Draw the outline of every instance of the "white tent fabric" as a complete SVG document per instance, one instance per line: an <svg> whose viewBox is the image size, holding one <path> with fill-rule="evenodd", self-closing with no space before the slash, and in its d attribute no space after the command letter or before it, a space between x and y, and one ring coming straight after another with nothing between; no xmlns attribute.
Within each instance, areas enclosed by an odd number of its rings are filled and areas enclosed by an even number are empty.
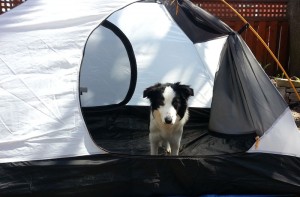
<svg viewBox="0 0 300 197"><path fill-rule="evenodd" d="M78 75L84 46L91 31L105 18L114 11L132 2L128 0L120 0L116 1L104 0L97 1L89 0L76 0L71 2L67 0L29 0L11 11L0 16L0 71L1 75L0 84L0 163L9 162L35 160L104 153L104 152L95 145L89 135L80 111L78 87Z"/></svg>
<svg viewBox="0 0 300 197"><path fill-rule="evenodd" d="M219 39L209 42L194 45L179 27L161 4L135 4L119 11L111 16L108 20L112 22L124 32L132 42L133 47L137 61L137 65L139 71L135 93L128 104L131 105L149 105L146 99L142 99L144 89L158 82L166 83L169 82L173 83L179 81L185 84L192 84L196 95L190 99L190 107L210 107L212 95L214 76L218 66L218 58L213 58L220 55L225 39ZM207 55L203 61L203 54ZM156 54L154 59L151 54ZM199 55L195 49L198 48ZM147 35L147 39L142 38ZM138 17L142 15L144 17ZM146 69L150 67L152 69Z"/></svg>

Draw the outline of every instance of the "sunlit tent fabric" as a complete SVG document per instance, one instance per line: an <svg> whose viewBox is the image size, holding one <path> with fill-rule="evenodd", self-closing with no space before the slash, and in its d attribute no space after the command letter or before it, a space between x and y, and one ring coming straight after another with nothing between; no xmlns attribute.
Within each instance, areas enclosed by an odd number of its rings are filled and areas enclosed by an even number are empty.
<svg viewBox="0 0 300 197"><path fill-rule="evenodd" d="M97 0L77 0L71 2L67 0L28 0L23 4L0 16L0 149L0 194L56 194L83 195L87 194L108 195L198 195L212 193L259 193L279 194L300 193L300 178L295 176L300 170L300 136L288 106L273 85L239 34L217 18L186 0L171 1ZM192 86L195 94L190 101L190 118L184 130L179 157L149 156L148 126L149 122L149 103L143 96L143 90L154 83L179 82Z"/></svg>

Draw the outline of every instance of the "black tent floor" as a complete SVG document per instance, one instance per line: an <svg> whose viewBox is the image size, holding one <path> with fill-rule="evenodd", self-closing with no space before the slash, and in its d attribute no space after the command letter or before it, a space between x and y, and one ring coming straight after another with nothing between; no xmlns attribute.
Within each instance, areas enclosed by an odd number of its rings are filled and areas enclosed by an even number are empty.
<svg viewBox="0 0 300 197"><path fill-rule="evenodd" d="M179 155L184 156L211 155L227 154L247 151L255 142L255 135L252 134L239 136L227 136L213 133L209 132L206 128L190 129L186 128L183 135L181 143L180 151ZM97 145L110 152L115 153L119 153L137 155L150 155L150 146L147 131L141 132L136 132L128 130L123 130L122 134L110 133L99 133L92 135ZM158 152L163 155L166 154L163 146Z"/></svg>
<svg viewBox="0 0 300 197"><path fill-rule="evenodd" d="M112 153L118 153L136 155L150 155L150 148L148 136L149 132L148 128L149 122L149 107L126 106L114 110L98 111L93 108L84 108L83 112L86 123L93 139L98 146ZM190 118L188 122L185 126L179 155L184 156L211 155L215 155L245 152L255 143L256 134L236 135L226 135L208 131L209 109L190 108ZM163 147L159 154L165 154Z"/></svg>

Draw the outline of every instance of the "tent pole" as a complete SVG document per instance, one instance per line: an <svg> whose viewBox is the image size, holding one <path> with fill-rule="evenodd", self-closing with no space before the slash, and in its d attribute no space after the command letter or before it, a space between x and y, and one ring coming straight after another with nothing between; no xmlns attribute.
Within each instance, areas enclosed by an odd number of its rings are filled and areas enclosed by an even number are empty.
<svg viewBox="0 0 300 197"><path fill-rule="evenodd" d="M257 37L267 50L275 61L282 71L287 79L288 79L289 84L290 84L294 91L297 96L297 97L300 102L300 97L295 87L290 78L281 64L272 51L265 42L260 36L248 22L244 17L240 14L229 4L224 0L220 0L229 7L245 24L249 24L249 27L250 29L254 34Z"/></svg>

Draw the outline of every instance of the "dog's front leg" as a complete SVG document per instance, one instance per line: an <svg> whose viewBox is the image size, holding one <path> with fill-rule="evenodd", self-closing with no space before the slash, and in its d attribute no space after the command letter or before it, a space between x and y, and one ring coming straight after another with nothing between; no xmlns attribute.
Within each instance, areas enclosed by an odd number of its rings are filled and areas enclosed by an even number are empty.
<svg viewBox="0 0 300 197"><path fill-rule="evenodd" d="M173 136L172 140L170 140L171 151L171 155L175 155L175 156L179 154L180 143L181 141L182 134L182 130L178 130L180 131L178 133L174 133L174 138Z"/></svg>
<svg viewBox="0 0 300 197"><path fill-rule="evenodd" d="M175 156L179 154L180 140L178 142L177 140L175 141L170 143L171 149L171 155Z"/></svg>
<svg viewBox="0 0 300 197"><path fill-rule="evenodd" d="M154 134L152 133L149 134L150 147L151 155L158 155L159 141L158 137Z"/></svg>

